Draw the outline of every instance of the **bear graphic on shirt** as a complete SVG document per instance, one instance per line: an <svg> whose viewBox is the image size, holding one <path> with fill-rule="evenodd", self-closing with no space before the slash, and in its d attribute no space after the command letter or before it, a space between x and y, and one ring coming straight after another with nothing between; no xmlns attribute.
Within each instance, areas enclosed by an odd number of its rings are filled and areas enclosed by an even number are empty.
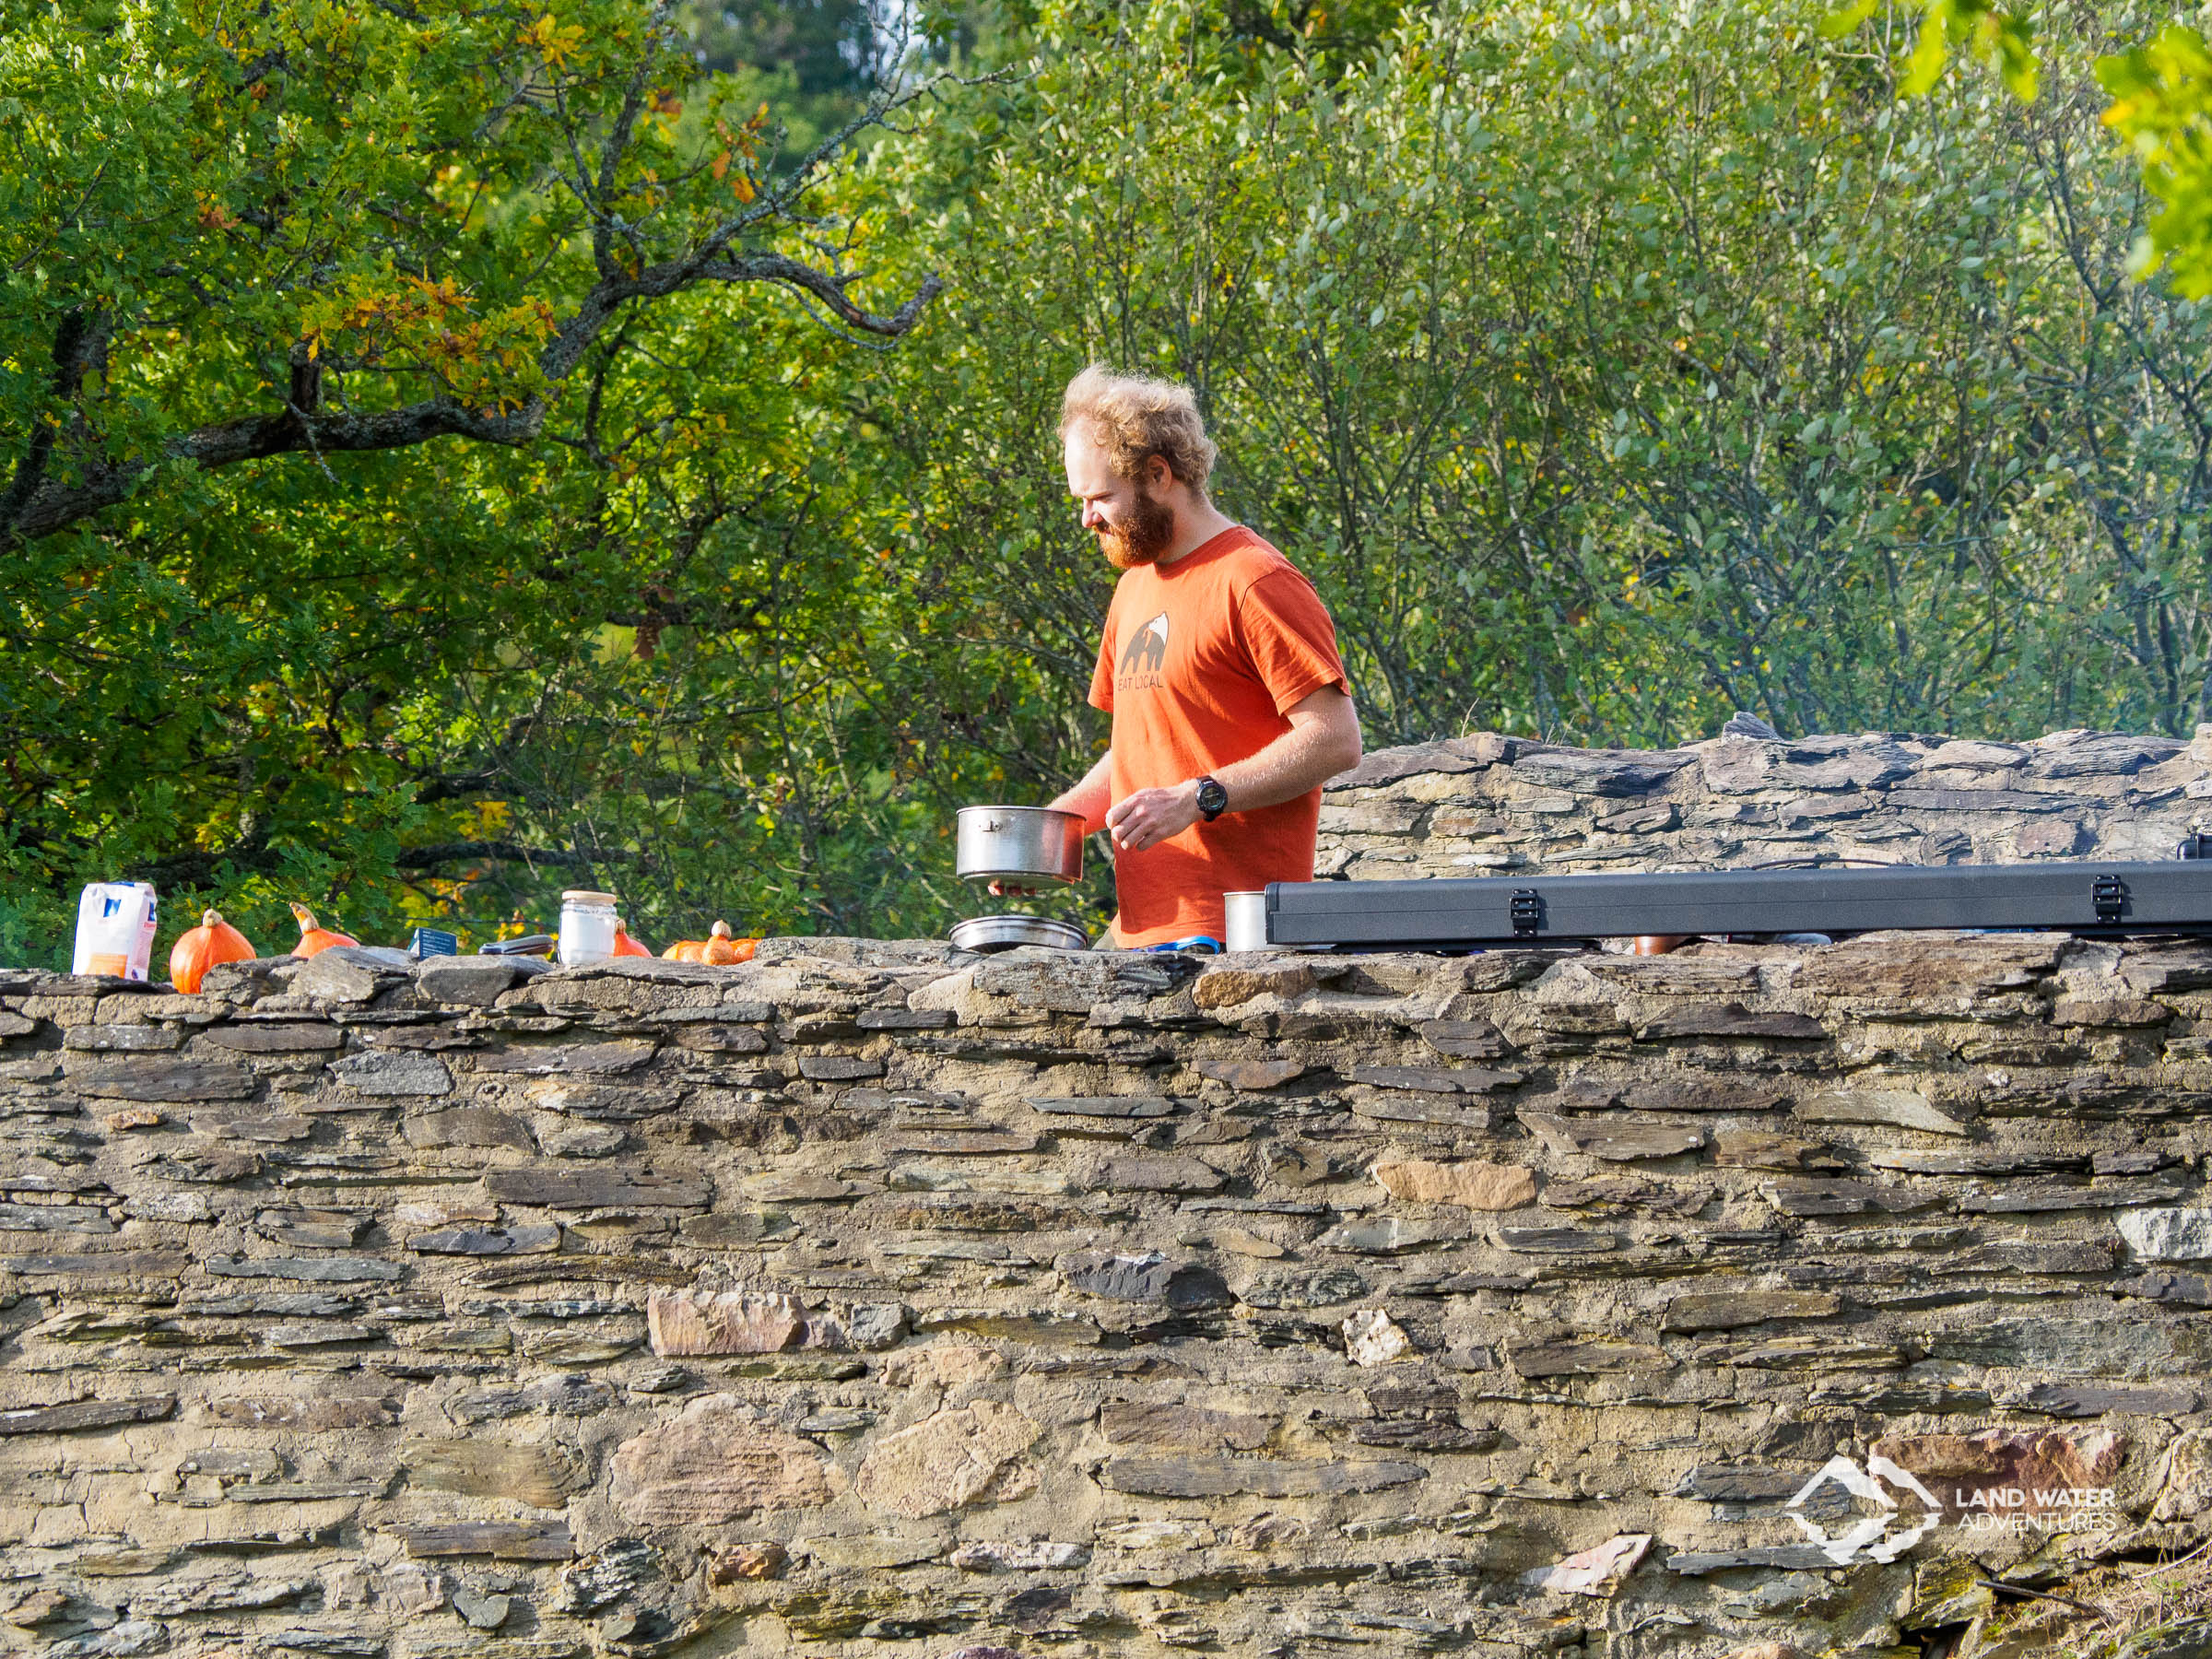
<svg viewBox="0 0 2212 1659"><path fill-rule="evenodd" d="M1140 675L1151 677L1144 685L1157 685L1159 674L1163 665L1170 631L1169 617L1163 612L1147 622L1132 637L1120 660L1119 670L1125 685L1136 686L1133 677Z"/></svg>

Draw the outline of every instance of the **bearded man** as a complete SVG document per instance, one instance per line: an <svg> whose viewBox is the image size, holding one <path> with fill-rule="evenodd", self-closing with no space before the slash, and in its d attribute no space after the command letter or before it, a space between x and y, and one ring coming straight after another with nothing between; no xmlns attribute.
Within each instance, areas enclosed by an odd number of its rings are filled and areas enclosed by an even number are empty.
<svg viewBox="0 0 2212 1659"><path fill-rule="evenodd" d="M1112 937L1122 947L1148 947L1199 935L1225 938L1223 893L1312 878L1322 783L1360 760L1360 729L1329 615L1312 584L1277 548L1214 508L1206 486L1217 453L1188 386L1112 373L1094 364L1066 387L1060 427L1068 487L1107 560L1123 572L1110 607L1088 700L1112 716L1111 747L1086 776L1051 805L1083 816L1087 833L1104 828L1112 838L1118 905Z"/></svg>

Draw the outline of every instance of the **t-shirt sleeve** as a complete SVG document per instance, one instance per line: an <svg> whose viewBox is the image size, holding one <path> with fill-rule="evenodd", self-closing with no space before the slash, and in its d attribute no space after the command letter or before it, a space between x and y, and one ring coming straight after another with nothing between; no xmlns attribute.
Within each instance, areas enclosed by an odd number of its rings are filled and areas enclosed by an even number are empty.
<svg viewBox="0 0 2212 1659"><path fill-rule="evenodd" d="M1279 569L1259 578L1245 590L1239 602L1239 622L1247 652L1279 713L1286 712L1316 690L1333 685L1350 696L1351 688L1337 648L1333 622L1312 584L1296 569Z"/></svg>
<svg viewBox="0 0 2212 1659"><path fill-rule="evenodd" d="M1113 677L1116 645L1116 620L1119 607L1110 607L1102 631L1101 641L1088 700L1091 706L1111 713L1113 707Z"/></svg>

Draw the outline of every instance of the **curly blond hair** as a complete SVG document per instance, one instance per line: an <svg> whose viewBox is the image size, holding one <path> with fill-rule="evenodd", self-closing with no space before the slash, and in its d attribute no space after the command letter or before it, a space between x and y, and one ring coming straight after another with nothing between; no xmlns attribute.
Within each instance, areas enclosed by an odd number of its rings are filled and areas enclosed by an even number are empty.
<svg viewBox="0 0 2212 1659"><path fill-rule="evenodd" d="M1183 383L1117 373L1102 364L1093 363L1072 379L1064 394L1059 433L1064 440L1076 426L1083 424L1108 452L1112 470L1121 477L1137 479L1155 454L1166 462L1172 476L1204 500L1218 449L1207 437L1193 390Z"/></svg>

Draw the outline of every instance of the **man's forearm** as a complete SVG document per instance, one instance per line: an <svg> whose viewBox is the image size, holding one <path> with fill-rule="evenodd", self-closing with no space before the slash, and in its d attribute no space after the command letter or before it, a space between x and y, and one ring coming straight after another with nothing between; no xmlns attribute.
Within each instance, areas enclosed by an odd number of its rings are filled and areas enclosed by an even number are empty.
<svg viewBox="0 0 2212 1659"><path fill-rule="evenodd" d="M1083 816L1085 835L1102 830L1109 805L1112 750L1108 749L1081 780L1049 804L1053 808L1079 813Z"/></svg>
<svg viewBox="0 0 2212 1659"><path fill-rule="evenodd" d="M1291 726L1251 757L1218 769L1213 775L1228 794L1227 812L1241 813L1294 799L1359 762L1362 748L1357 713L1350 699L1334 687L1319 689L1287 712ZM1201 821L1197 779L1137 790L1111 806L1107 821L1117 848L1140 853Z"/></svg>
<svg viewBox="0 0 2212 1659"><path fill-rule="evenodd" d="M1316 719L1294 725L1252 756L1217 770L1213 774L1228 793L1230 813L1252 810L1291 800L1322 784L1359 760L1360 747L1357 720L1347 699L1342 718Z"/></svg>

